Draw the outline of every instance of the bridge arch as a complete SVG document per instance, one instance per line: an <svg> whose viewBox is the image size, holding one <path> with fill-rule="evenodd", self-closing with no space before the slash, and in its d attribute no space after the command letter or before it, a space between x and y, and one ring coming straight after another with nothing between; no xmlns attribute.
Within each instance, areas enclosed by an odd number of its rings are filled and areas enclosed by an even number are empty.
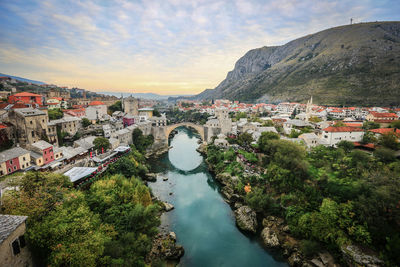
<svg viewBox="0 0 400 267"><path fill-rule="evenodd" d="M175 129L179 127L184 126L193 128L198 132L200 136L203 141L207 141L205 139L204 126L189 122L181 122L183 123L179 123L166 126L165 135L166 133L166 139L168 140L170 133Z"/></svg>

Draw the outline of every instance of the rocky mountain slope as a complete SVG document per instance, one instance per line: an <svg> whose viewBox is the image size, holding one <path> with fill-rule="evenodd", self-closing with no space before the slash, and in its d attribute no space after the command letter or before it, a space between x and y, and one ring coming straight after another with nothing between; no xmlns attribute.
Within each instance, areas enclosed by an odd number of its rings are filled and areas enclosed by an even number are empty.
<svg viewBox="0 0 400 267"><path fill-rule="evenodd" d="M342 26L329 29L297 39L281 46L265 47L251 50L236 62L235 67L219 85L213 90L206 90L195 97L198 99L211 99L224 98L245 101L267 101L271 102L290 101L304 101L312 95L315 101L321 104L344 105L400 105L400 22L375 22Z"/></svg>

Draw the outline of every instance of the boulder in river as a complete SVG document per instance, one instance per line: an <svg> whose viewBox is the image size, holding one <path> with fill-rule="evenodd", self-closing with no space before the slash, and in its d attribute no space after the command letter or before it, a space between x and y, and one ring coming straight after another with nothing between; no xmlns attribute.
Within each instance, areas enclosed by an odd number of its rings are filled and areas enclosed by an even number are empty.
<svg viewBox="0 0 400 267"><path fill-rule="evenodd" d="M172 210L173 208L174 210L174 206L172 204L165 202L163 202L164 208L166 212L167 210L167 212Z"/></svg>
<svg viewBox="0 0 400 267"><path fill-rule="evenodd" d="M157 174L153 173L148 173L145 175L145 179L148 181L155 182L157 179Z"/></svg>
<svg viewBox="0 0 400 267"><path fill-rule="evenodd" d="M253 232L251 233L256 233L258 224L257 223L256 213L248 206L242 206L235 211L235 216L238 227L244 231Z"/></svg>
<svg viewBox="0 0 400 267"><path fill-rule="evenodd" d="M266 227L262 230L261 235L261 236L266 247L267 246L269 248L276 248L280 246L280 243L277 235L271 228L267 227Z"/></svg>

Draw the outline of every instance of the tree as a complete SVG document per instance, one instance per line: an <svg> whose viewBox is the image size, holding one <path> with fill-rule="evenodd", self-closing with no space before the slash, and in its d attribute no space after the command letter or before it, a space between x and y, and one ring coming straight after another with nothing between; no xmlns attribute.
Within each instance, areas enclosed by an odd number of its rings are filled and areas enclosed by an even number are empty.
<svg viewBox="0 0 400 267"><path fill-rule="evenodd" d="M90 120L86 118L83 118L82 121L82 126L85 128L92 124Z"/></svg>
<svg viewBox="0 0 400 267"><path fill-rule="evenodd" d="M354 144L352 142L344 140L343 140L338 143L337 142L337 147L340 148L342 148L346 153L350 152L353 148L354 150Z"/></svg>
<svg viewBox="0 0 400 267"><path fill-rule="evenodd" d="M344 122L342 121L336 121L334 125L332 126L335 127L341 127L345 126Z"/></svg>
<svg viewBox="0 0 400 267"><path fill-rule="evenodd" d="M363 124L362 128L366 130L375 129L376 129L380 128L380 124L372 121L365 121Z"/></svg>
<svg viewBox="0 0 400 267"><path fill-rule="evenodd" d="M108 108L110 115L116 111L122 111L123 109L122 110L122 105L121 101L116 101L115 103L108 107Z"/></svg>
<svg viewBox="0 0 400 267"><path fill-rule="evenodd" d="M376 138L374 133L369 131L366 131L363 136L361 143L364 144L372 143L375 144L377 143L377 138Z"/></svg>
<svg viewBox="0 0 400 267"><path fill-rule="evenodd" d="M157 117L161 117L161 116L160 112L156 109L154 109L153 112L153 116Z"/></svg>
<svg viewBox="0 0 400 267"><path fill-rule="evenodd" d="M246 132L244 133L243 133L239 135L237 140L238 144L244 147L249 147L252 142L254 141L252 135Z"/></svg>
<svg viewBox="0 0 400 267"><path fill-rule="evenodd" d="M323 120L321 118L314 116L313 116L309 118L309 121L315 123L321 122Z"/></svg>
<svg viewBox="0 0 400 267"><path fill-rule="evenodd" d="M396 157L395 156L395 152L392 150L388 148L383 147L375 150L374 155L377 158L381 161L386 163L394 161Z"/></svg>
<svg viewBox="0 0 400 267"><path fill-rule="evenodd" d="M400 120L398 120L396 121L392 123L391 122L391 127L397 129L399 129L400 131Z"/></svg>
<svg viewBox="0 0 400 267"><path fill-rule="evenodd" d="M280 139L280 135L276 133L272 132L262 132L260 137L258 141L259 149L264 152L266 148L267 144L270 140L276 140Z"/></svg>
<svg viewBox="0 0 400 267"><path fill-rule="evenodd" d="M62 113L61 109L49 109L48 112L49 120L53 120L60 119L63 117L63 111Z"/></svg>
<svg viewBox="0 0 400 267"><path fill-rule="evenodd" d="M144 136L142 131L139 128L135 128L132 133L132 135L133 145L142 153L146 151L146 149L154 143L154 139L153 135Z"/></svg>
<svg viewBox="0 0 400 267"><path fill-rule="evenodd" d="M399 146L399 144L397 140L397 135L393 132L388 132L390 133L382 134L378 139L378 144L379 144L385 147L393 150L397 150Z"/></svg>
<svg viewBox="0 0 400 267"><path fill-rule="evenodd" d="M104 151L105 151L112 146L111 145L108 139L103 137L96 137L93 142L95 151L96 150L100 150L104 149Z"/></svg>

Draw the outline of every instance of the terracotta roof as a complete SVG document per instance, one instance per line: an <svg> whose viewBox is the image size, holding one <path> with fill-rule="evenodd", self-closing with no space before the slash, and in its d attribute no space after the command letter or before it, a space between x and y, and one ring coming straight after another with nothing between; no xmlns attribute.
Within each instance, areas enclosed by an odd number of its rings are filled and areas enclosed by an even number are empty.
<svg viewBox="0 0 400 267"><path fill-rule="evenodd" d="M6 127L8 126L0 123L0 129L8 128Z"/></svg>
<svg viewBox="0 0 400 267"><path fill-rule="evenodd" d="M380 128L376 129L372 129L368 131L381 134L385 134L387 133L392 132L395 130L392 128Z"/></svg>
<svg viewBox="0 0 400 267"><path fill-rule="evenodd" d="M345 126L339 127L335 127L331 126L326 128L322 130L328 132L362 132L365 130L355 127Z"/></svg>
<svg viewBox="0 0 400 267"><path fill-rule="evenodd" d="M42 97L42 96L37 94L26 92L22 92L20 93L15 94L12 96L19 96L17 97L21 96L22 97L27 96L31 96Z"/></svg>
<svg viewBox="0 0 400 267"><path fill-rule="evenodd" d="M370 114L377 118L388 118L395 117L397 118L398 116L394 113L382 113L374 112L370 112Z"/></svg>
<svg viewBox="0 0 400 267"><path fill-rule="evenodd" d="M352 127L358 127L359 128L363 126L363 124L361 123L344 123L344 125Z"/></svg>
<svg viewBox="0 0 400 267"><path fill-rule="evenodd" d="M373 143L363 144L362 144L358 142L354 142L354 146L359 147L364 147L368 148L375 149L375 145Z"/></svg>
<svg viewBox="0 0 400 267"><path fill-rule="evenodd" d="M93 101L88 104L91 106L100 105L104 105L106 104L100 101Z"/></svg>
<svg viewBox="0 0 400 267"><path fill-rule="evenodd" d="M381 123L391 123L397 120L383 119L375 119L374 122Z"/></svg>

